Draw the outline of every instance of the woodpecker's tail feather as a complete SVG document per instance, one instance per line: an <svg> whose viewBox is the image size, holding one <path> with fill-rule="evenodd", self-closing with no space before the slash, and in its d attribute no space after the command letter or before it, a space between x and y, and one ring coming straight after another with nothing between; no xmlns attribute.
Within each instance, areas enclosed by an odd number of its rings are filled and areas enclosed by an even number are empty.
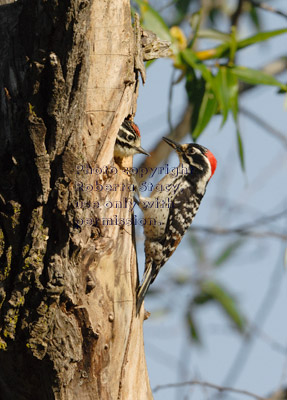
<svg viewBox="0 0 287 400"><path fill-rule="evenodd" d="M139 287L138 286L137 294L136 309L136 313L138 314L141 308L143 301L151 282L152 276L152 262L146 266L146 269L141 283Z"/></svg>

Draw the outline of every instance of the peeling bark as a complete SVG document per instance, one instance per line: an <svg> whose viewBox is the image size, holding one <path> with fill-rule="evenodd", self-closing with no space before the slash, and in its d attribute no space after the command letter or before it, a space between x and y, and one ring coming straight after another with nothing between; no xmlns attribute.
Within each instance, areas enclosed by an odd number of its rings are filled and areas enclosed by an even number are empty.
<svg viewBox="0 0 287 400"><path fill-rule="evenodd" d="M73 0L67 1L24 0L0 7L0 84L1 88L0 107L0 309L0 384L1 400L76 399L152 399L144 355L142 325L143 313L137 318L135 314L135 292L137 284L137 267L132 224L120 224L120 219L126 222L132 217L128 205L133 196L129 189L130 179L122 167L132 165L132 159L127 159L119 166L112 157L116 134L124 117L135 114L138 82L138 72L135 68L136 43L131 24L129 2L114 0L90 1ZM113 185L118 190L110 191L106 185ZM109 218L114 221L113 226L107 223Z"/></svg>

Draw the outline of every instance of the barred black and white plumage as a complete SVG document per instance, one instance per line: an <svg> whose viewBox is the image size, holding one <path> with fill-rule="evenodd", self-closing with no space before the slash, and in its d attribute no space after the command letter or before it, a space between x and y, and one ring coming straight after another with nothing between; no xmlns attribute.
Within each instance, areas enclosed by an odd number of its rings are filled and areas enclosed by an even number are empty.
<svg viewBox="0 0 287 400"><path fill-rule="evenodd" d="M166 142L176 150L180 161L181 170L189 172L175 177L172 171L162 179L159 183L162 187L168 188L168 191L163 191L159 192L155 189L149 198L144 198L140 196L140 200L139 204L143 212L146 223L144 226L145 238L145 270L143 278L137 292L137 312L139 312L146 293L150 285L155 279L159 271L176 249L182 238L195 217L201 201L205 193L206 186L216 168L216 160L212 153L204 147L194 143L181 145L167 138L163 138ZM162 208L149 207L152 203L155 205L161 204ZM155 219L157 224L150 224Z"/></svg>
<svg viewBox="0 0 287 400"><path fill-rule="evenodd" d="M125 157L132 156L138 153L144 154L149 156L149 153L144 150L141 146L141 137L139 129L137 125L131 120L125 119L120 128L117 136L115 144L114 153L115 157L123 158Z"/></svg>

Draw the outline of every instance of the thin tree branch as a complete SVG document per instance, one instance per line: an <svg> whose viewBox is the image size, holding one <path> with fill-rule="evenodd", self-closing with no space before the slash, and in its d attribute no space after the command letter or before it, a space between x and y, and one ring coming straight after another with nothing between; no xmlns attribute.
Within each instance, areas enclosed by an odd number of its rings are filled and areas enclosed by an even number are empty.
<svg viewBox="0 0 287 400"><path fill-rule="evenodd" d="M175 85L174 79L176 71L177 70L173 69L171 79L169 90L169 94L168 111L168 120L169 128L170 132L173 132L172 115L172 105L173 91L174 83Z"/></svg>
<svg viewBox="0 0 287 400"><path fill-rule="evenodd" d="M239 112L245 116L264 129L265 129L266 132L270 133L274 136L279 140L280 140L285 147L287 147L287 138L283 133L276 129L267 122L265 121L260 117L246 108L241 106L239 110Z"/></svg>
<svg viewBox="0 0 287 400"><path fill-rule="evenodd" d="M231 25L236 26L238 23L239 18L243 10L243 8L244 0L238 0L238 4L236 9L232 16L231 17Z"/></svg>
<svg viewBox="0 0 287 400"><path fill-rule="evenodd" d="M198 226L200 227L191 227L190 230L193 231L202 231L210 234L219 235L225 235L236 234L244 236L248 236L260 238L272 237L280 239L286 241L287 239L287 233L286 235L275 232L268 231L262 232L258 232L250 231L243 229L234 229L216 228L204 227Z"/></svg>
<svg viewBox="0 0 287 400"><path fill-rule="evenodd" d="M285 388L287 387L283 388L279 390L274 393L272 393L271 397L268 398L268 400L286 400L287 398L287 388Z"/></svg>
<svg viewBox="0 0 287 400"><path fill-rule="evenodd" d="M171 354L170 354L166 351L164 351L153 343L146 340L145 341L145 345L148 350L147 355L149 357L155 361L153 362L156 362L172 370L174 370L174 365L179 362L178 358Z"/></svg>
<svg viewBox="0 0 287 400"><path fill-rule="evenodd" d="M163 389L172 388L183 386L187 386L199 385L204 387L208 387L219 391L220 392L228 391L231 392L251 397L257 400L268 400L265 398L245 390L237 389L231 387L227 387L221 386L207 382L203 381L196 380L192 380L190 381L181 382L177 383L173 383L161 385L156 386L153 390L153 392L156 392Z"/></svg>
<svg viewBox="0 0 287 400"><path fill-rule="evenodd" d="M277 341L272 337L265 332L260 329L256 324L252 323L251 322L250 329L252 329L255 333L255 334L259 335L259 338L267 344L273 350L282 355L287 355L287 347L283 345Z"/></svg>
<svg viewBox="0 0 287 400"><path fill-rule="evenodd" d="M260 339L274 351L283 356L287 356L287 347L285 346L263 331L253 323L250 322L249 329L252 330L252 334L257 335L259 339ZM225 334L229 333L230 335L230 331L234 331L234 326L230 325L231 326L226 327L226 325L212 324L208 326L208 330L213 334Z"/></svg>
<svg viewBox="0 0 287 400"><path fill-rule="evenodd" d="M241 226L241 229L249 229L253 227L258 227L259 225L263 225L273 221L282 217L286 217L287 215L287 209L286 209L281 210L281 211L271 215L261 217L254 221L248 224L244 225Z"/></svg>
<svg viewBox="0 0 287 400"><path fill-rule="evenodd" d="M252 0L246 0L255 7L277 14L285 18L287 18L287 14L279 10L275 9L267 4L265 3L260 3L256 1Z"/></svg>
<svg viewBox="0 0 287 400"><path fill-rule="evenodd" d="M267 232L251 232L250 229L259 227L258 226L266 224L287 215L287 208L277 213L268 216L262 217L250 223L233 228L215 228L200 226L194 226L196 227L191 226L189 229L192 231L203 231L208 233L215 234L225 235L234 234L247 235L257 237L265 237L269 236L279 238L283 240L287 240L287 234L265 231Z"/></svg>

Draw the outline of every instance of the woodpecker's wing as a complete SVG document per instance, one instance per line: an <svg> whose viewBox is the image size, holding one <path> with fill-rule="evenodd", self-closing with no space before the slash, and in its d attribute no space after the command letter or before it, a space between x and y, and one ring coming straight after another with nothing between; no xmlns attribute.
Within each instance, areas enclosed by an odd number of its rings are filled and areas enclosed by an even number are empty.
<svg viewBox="0 0 287 400"><path fill-rule="evenodd" d="M153 270L151 283L153 282L160 268L163 266L173 253L182 239L186 231L192 222L196 214L203 196L200 194L196 194L192 185L185 185L175 196L172 202L172 206L170 209L165 229L164 237L159 242L162 246L162 257L161 262L157 264L153 261Z"/></svg>

